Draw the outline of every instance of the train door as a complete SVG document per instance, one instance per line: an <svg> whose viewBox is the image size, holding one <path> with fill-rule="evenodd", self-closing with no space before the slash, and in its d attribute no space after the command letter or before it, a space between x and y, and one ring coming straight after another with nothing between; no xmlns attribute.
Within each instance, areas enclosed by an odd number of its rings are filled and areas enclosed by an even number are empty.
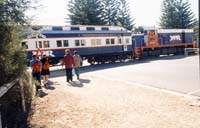
<svg viewBox="0 0 200 128"><path fill-rule="evenodd" d="M127 38L122 37L124 36L122 34L119 38L118 36L118 44L121 44L123 52L124 51L128 51L128 47L125 40Z"/></svg>
<svg viewBox="0 0 200 128"><path fill-rule="evenodd" d="M123 45L123 50L126 51L128 51L128 48L126 44Z"/></svg>
<svg viewBox="0 0 200 128"><path fill-rule="evenodd" d="M126 37L122 38L123 51L128 51L129 38L127 37Z"/></svg>

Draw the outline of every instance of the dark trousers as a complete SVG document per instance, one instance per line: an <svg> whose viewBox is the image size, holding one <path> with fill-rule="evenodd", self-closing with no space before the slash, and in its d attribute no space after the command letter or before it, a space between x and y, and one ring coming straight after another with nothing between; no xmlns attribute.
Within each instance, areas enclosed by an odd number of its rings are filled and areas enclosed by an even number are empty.
<svg viewBox="0 0 200 128"><path fill-rule="evenodd" d="M73 80L72 77L72 68L66 68L66 75L67 79L66 77L67 81L68 83L70 79L72 81Z"/></svg>
<svg viewBox="0 0 200 128"><path fill-rule="evenodd" d="M38 82L34 84L36 84L36 90L37 92L40 88L41 90L41 73L39 72L35 72L33 73L32 74L33 78Z"/></svg>

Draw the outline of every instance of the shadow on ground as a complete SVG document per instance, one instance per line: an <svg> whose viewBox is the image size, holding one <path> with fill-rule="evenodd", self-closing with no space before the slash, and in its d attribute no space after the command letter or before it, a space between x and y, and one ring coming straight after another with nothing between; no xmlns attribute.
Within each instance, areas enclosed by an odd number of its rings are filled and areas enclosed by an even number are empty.
<svg viewBox="0 0 200 128"><path fill-rule="evenodd" d="M75 87L79 87L80 88L84 86L84 83L90 83L90 80L81 78L77 81L74 81L69 83L69 86Z"/></svg>

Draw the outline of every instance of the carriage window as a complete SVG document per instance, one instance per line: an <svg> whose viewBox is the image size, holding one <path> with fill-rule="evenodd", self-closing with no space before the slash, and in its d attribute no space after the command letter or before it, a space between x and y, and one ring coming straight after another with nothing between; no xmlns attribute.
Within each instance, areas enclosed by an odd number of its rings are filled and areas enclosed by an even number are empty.
<svg viewBox="0 0 200 128"><path fill-rule="evenodd" d="M144 33L144 35L147 35L147 30L145 30Z"/></svg>
<svg viewBox="0 0 200 128"><path fill-rule="evenodd" d="M109 30L109 28L107 27L102 27L101 30Z"/></svg>
<svg viewBox="0 0 200 128"><path fill-rule="evenodd" d="M64 47L68 47L69 45L68 40L63 40L63 45Z"/></svg>
<svg viewBox="0 0 200 128"><path fill-rule="evenodd" d="M81 42L81 46L85 46L86 43L85 40L80 40Z"/></svg>
<svg viewBox="0 0 200 128"><path fill-rule="evenodd" d="M126 38L126 43L129 44L129 38Z"/></svg>
<svg viewBox="0 0 200 128"><path fill-rule="evenodd" d="M101 45L101 39L92 39L91 42L92 47L93 46L97 45Z"/></svg>
<svg viewBox="0 0 200 128"><path fill-rule="evenodd" d="M122 44L122 41L120 37L118 40L118 44Z"/></svg>
<svg viewBox="0 0 200 128"><path fill-rule="evenodd" d="M52 30L61 31L64 29L61 27L52 27Z"/></svg>
<svg viewBox="0 0 200 128"><path fill-rule="evenodd" d="M43 44L44 48L49 48L50 46L49 45L49 41L43 41Z"/></svg>
<svg viewBox="0 0 200 128"><path fill-rule="evenodd" d="M21 44L22 48L28 49L28 47L27 42L22 42Z"/></svg>
<svg viewBox="0 0 200 128"><path fill-rule="evenodd" d="M93 27L88 27L85 29L90 30L95 30L95 28Z"/></svg>
<svg viewBox="0 0 200 128"><path fill-rule="evenodd" d="M75 46L80 46L80 44L79 40L75 40Z"/></svg>
<svg viewBox="0 0 200 128"><path fill-rule="evenodd" d="M38 44L36 40L35 42L36 46L36 48L38 48Z"/></svg>
<svg viewBox="0 0 200 128"><path fill-rule="evenodd" d="M39 48L42 48L42 41L39 41Z"/></svg>
<svg viewBox="0 0 200 128"><path fill-rule="evenodd" d="M106 43L107 45L110 44L110 39L106 39Z"/></svg>
<svg viewBox="0 0 200 128"><path fill-rule="evenodd" d="M80 30L80 28L78 27L71 27L71 30Z"/></svg>
<svg viewBox="0 0 200 128"><path fill-rule="evenodd" d="M112 37L111 42L111 44L115 44L115 41Z"/></svg>
<svg viewBox="0 0 200 128"><path fill-rule="evenodd" d="M101 45L101 39L97 39L96 42L97 45Z"/></svg>
<svg viewBox="0 0 200 128"><path fill-rule="evenodd" d="M36 44L36 48L42 48L42 41L37 41L35 42Z"/></svg>
<svg viewBox="0 0 200 128"><path fill-rule="evenodd" d="M96 45L96 43L95 39L91 39L91 45L94 46Z"/></svg>
<svg viewBox="0 0 200 128"><path fill-rule="evenodd" d="M62 47L62 41L61 40L57 40L57 47Z"/></svg>

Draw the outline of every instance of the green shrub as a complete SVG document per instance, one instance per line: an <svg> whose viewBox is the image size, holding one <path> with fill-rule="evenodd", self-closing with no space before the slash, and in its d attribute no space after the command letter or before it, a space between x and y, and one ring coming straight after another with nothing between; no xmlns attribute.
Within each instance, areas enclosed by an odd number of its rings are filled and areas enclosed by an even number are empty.
<svg viewBox="0 0 200 128"><path fill-rule="evenodd" d="M1 70L0 77L0 85L2 85L11 81L21 76L24 71L26 67L26 54L21 51L23 51L20 46L20 27L16 26L11 26L3 24L0 24L0 72Z"/></svg>

